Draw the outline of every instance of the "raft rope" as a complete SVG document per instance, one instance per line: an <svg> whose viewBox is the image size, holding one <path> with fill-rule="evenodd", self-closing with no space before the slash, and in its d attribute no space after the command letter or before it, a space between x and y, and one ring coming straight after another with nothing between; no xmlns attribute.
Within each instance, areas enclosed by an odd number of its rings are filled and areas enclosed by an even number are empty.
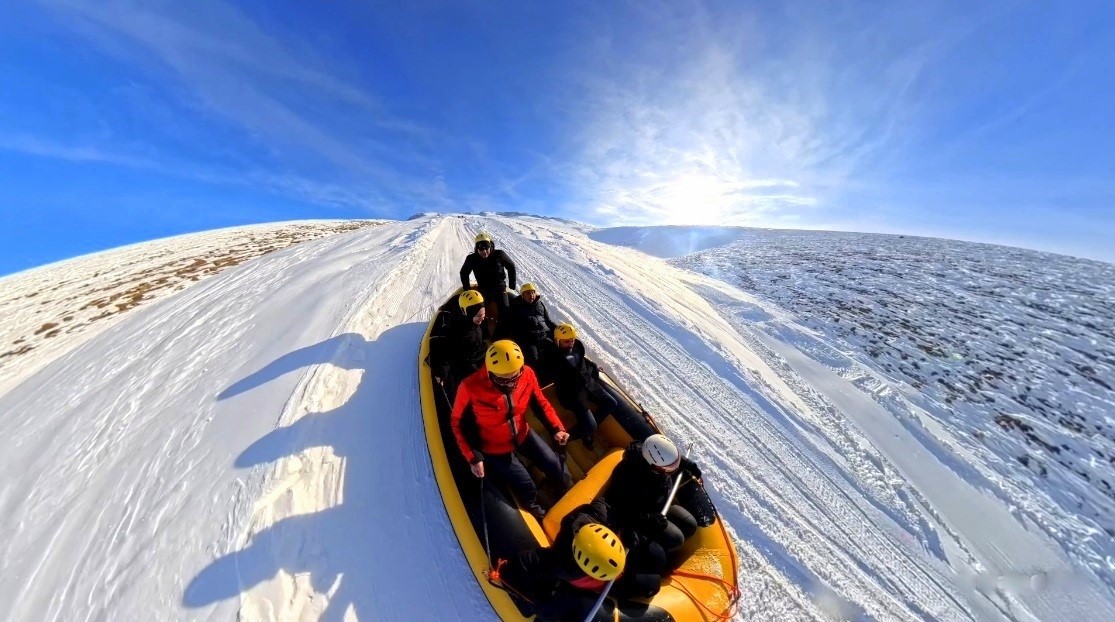
<svg viewBox="0 0 1115 622"><path fill-rule="evenodd" d="M496 561L495 565L484 572L489 584L496 588L517 596L528 603L533 604L532 600L509 584L502 581L501 570L508 560L500 558Z"/></svg>
<svg viewBox="0 0 1115 622"><path fill-rule="evenodd" d="M713 581L725 589L729 599L728 607L722 613L718 614L706 605L679 582L671 583L671 585L688 596L691 600L707 613L713 616L714 622L724 622L731 619L735 615L741 593L737 586L722 578L717 576L675 570L672 574L702 580ZM729 546L729 550L733 574L738 571L738 561L734 546ZM730 540L729 535L723 522L719 519L717 523L723 536Z"/></svg>
<svg viewBox="0 0 1115 622"><path fill-rule="evenodd" d="M489 568L483 572L489 584L508 593L512 593L529 603L533 602L512 586L502 581L501 570L507 563L508 559L497 559L494 564L490 553L488 529L486 518L486 513L484 499L484 482L485 478L480 478L481 484L481 495L480 499L481 507L481 514L483 529L486 560L489 564Z"/></svg>
<svg viewBox="0 0 1115 622"><path fill-rule="evenodd" d="M500 558L493 563L490 551L488 527L486 519L486 511L484 499L484 482L486 478L480 478L481 490L480 496L481 512L486 560L490 567L483 573L490 585L506 592L514 594L528 603L532 603L532 601L519 591L512 586L502 581L501 570L506 564L508 560Z"/></svg>
<svg viewBox="0 0 1115 622"><path fill-rule="evenodd" d="M731 585L728 581L716 576L674 570L671 575L711 581L719 584L727 593L729 600L727 608L722 612L718 613L707 605L680 582L674 582L669 584L682 592L701 609L712 617L716 622L724 622L731 619L734 615L741 595L739 589Z"/></svg>

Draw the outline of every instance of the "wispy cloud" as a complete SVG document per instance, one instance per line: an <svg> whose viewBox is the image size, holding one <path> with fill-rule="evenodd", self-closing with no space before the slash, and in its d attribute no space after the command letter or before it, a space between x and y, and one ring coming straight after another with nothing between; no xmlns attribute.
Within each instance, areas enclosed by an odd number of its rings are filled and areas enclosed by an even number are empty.
<svg viewBox="0 0 1115 622"><path fill-rule="evenodd" d="M311 44L269 32L235 7L217 0L182 3L142 3L125 1L43 0L45 4L89 41L122 62L146 68L153 80L171 78L179 92L179 100L203 115L237 129L240 139L263 149L276 163L276 170L306 169L318 171L330 166L335 182L362 186L374 183L383 196L404 202L429 197L430 171L437 164L422 148L432 137L432 131L410 120L392 114L367 85L362 84L355 69L337 66L335 59L324 59ZM279 188L306 189L308 179L295 183L277 183ZM251 179L289 179L287 174L249 175ZM320 196L341 196L333 189Z"/></svg>
<svg viewBox="0 0 1115 622"><path fill-rule="evenodd" d="M0 135L0 150L12 152L30 156L65 160L73 162L107 164L162 172L162 167L147 159L125 154L108 152L100 148L83 145L63 145L47 139L24 134L14 134L10 135Z"/></svg>
<svg viewBox="0 0 1115 622"><path fill-rule="evenodd" d="M370 187L358 187L328 183L289 173L275 172L257 168L234 172L182 160L160 159L144 154L125 153L97 146L62 144L46 138L15 134L0 134L0 150L30 156L87 164L100 164L146 171L170 178L181 179L215 185L258 188L287 198L303 200L323 207L355 208L368 213L382 213L387 200Z"/></svg>
<svg viewBox="0 0 1115 622"><path fill-rule="evenodd" d="M931 36L915 27L929 17L914 10L854 14L836 4L787 3L784 16L751 13L737 5L716 6L693 1L680 7L674 3L643 3L614 30L600 34L589 48L597 70L583 80L583 99L577 112L586 120L579 134L580 154L573 174L585 191L589 217L615 223L769 224L824 207L862 168L874 165L906 137L918 103L912 91L925 69L956 34L954 29L937 28ZM623 37L622 31L634 28L640 38Z"/></svg>
<svg viewBox="0 0 1115 622"><path fill-rule="evenodd" d="M421 210L519 209L555 212L600 224L680 223L863 227L863 223L936 223L952 210L957 229L985 226L1006 204L1029 203L1083 210L1110 209L1109 191L1102 183L1074 184L1072 177L1103 180L1111 159L1099 134L1111 93L1091 77L1102 74L1111 40L1102 27L1079 27L1092 19L1088 10L1008 2L974 10L963 3L737 2L730 0L651 0L466 10L437 3L339 7L311 14L300 4L263 8L233 1L38 0L50 17L47 37L28 37L23 82L0 99L0 149L72 162L107 164L212 184L249 187L287 198L386 216ZM48 40L65 23L64 41Z"/></svg>

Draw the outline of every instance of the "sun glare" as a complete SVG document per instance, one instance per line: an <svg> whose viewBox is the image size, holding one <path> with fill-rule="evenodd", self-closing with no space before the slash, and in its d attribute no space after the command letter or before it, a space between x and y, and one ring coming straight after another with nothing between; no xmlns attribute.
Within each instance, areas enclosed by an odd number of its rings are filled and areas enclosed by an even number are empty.
<svg viewBox="0 0 1115 622"><path fill-rule="evenodd" d="M650 202L657 206L668 224L725 224L726 220L739 218L739 204L742 198L741 184L723 179L717 176L705 173L686 173L656 187L648 198Z"/></svg>

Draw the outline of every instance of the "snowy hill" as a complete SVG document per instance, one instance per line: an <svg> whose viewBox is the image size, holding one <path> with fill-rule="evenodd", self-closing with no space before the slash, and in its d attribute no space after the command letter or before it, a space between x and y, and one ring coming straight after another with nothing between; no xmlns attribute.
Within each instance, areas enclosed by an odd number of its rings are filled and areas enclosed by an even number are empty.
<svg viewBox="0 0 1115 622"><path fill-rule="evenodd" d="M303 242L371 225L375 221L294 221L288 222L237 227L181 236L133 245L80 257L0 278L0 389L0 393L47 362L111 327L131 309L163 298L250 259Z"/></svg>
<svg viewBox="0 0 1115 622"><path fill-rule="evenodd" d="M8 476L0 493L0 599L13 619L486 620L493 616L464 561L435 487L421 425L416 363L418 343L433 308L454 288L460 263L477 230L489 231L542 292L555 314L581 326L590 349L674 437L693 440L715 500L741 553L741 619L1020 620L1115 619L1111 572L1054 531L1066 514L1015 506L1009 496L994 494L978 457L942 442L892 406L913 401L902 379L860 364L870 383L842 371L855 365L839 336L826 336L766 297L741 289L734 260L721 266L726 282L592 239L578 225L529 217L429 216L324 237L239 264L164 299L126 311L116 324L29 372L0 395L0 437L9 442L0 462ZM11 284L0 280L0 301L11 297Z"/></svg>
<svg viewBox="0 0 1115 622"><path fill-rule="evenodd" d="M658 227L640 227L631 226L606 228L588 233L592 239L614 245L631 247L654 256L664 258L674 258L729 244L741 238L749 230L741 227L662 226Z"/></svg>
<svg viewBox="0 0 1115 622"><path fill-rule="evenodd" d="M1109 585L1115 585L1115 420L1115 265L1015 248L926 238L846 233L749 230L731 245L675 260L676 265L712 275L795 314L808 331L789 332L777 321L771 327L752 307L726 302L727 311L751 329L791 343L870 394L911 432L921 436L970 480L1001 499L1095 571Z"/></svg>

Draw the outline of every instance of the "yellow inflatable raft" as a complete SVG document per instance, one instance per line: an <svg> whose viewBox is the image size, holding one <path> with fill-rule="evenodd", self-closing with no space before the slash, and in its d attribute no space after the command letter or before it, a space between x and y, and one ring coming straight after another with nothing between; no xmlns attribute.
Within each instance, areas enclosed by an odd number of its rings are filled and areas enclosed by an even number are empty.
<svg viewBox="0 0 1115 622"><path fill-rule="evenodd" d="M629 443L659 431L653 420L606 374L600 374L639 414L639 419L618 421L612 415L600 422L593 452L578 442L570 442L566 463L576 482L574 487L557 500L541 522L522 509L508 492L491 490L482 496L479 480L473 476L458 449L449 425L450 406L442 388L434 383L428 361L430 332L435 322L432 318L421 344L419 359L419 380L426 436L435 475L446 510L469 565L497 615L504 621L526 621L534 618L531 604L487 580L494 559L509 558L524 548L550 545L565 514L583 503L588 503L600 493ZM608 619L629 622L702 621L726 620L732 617L738 597L737 581L738 559L732 542L702 486L682 486L677 503L689 494L687 505L702 525L681 551L681 565L663 579L661 590L650 600L607 600L602 611ZM575 421L573 414L559 406L551 385L543 390L569 429ZM485 551L483 521L486 520L491 559ZM531 425L545 436L544 426L531 414ZM456 293L445 303L455 305Z"/></svg>

